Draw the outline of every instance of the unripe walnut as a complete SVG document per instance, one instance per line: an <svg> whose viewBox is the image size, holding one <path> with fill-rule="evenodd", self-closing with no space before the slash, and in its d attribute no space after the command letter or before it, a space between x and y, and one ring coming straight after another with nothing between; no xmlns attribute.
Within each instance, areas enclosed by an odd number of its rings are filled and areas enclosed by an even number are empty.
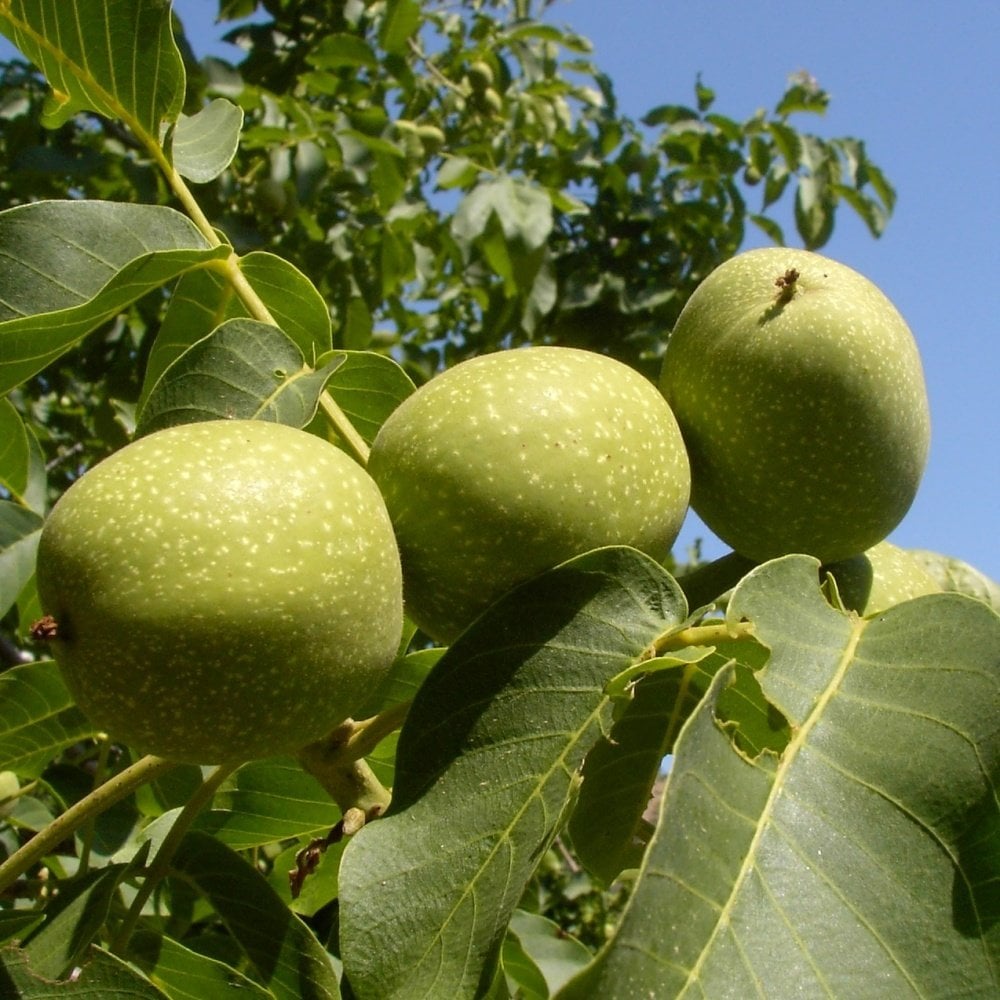
<svg viewBox="0 0 1000 1000"><path fill-rule="evenodd" d="M217 421L175 426L136 440L87 472L57 502L41 533L37 566L39 596L50 627L52 651L78 703L96 725L139 750L179 761L217 764L291 752L323 736L358 709L387 674L402 633L402 593L398 551L381 495L365 471L334 446L301 430L262 421Z"/></svg>
<svg viewBox="0 0 1000 1000"><path fill-rule="evenodd" d="M567 348L537 347L474 357L433 378L392 412L374 441L368 469L382 490L400 543L408 613L433 638L449 642L492 602L516 584L584 551L611 544L632 545L659 559L667 555L685 516L689 491L688 461L674 416L654 386L634 370L603 355Z"/></svg>

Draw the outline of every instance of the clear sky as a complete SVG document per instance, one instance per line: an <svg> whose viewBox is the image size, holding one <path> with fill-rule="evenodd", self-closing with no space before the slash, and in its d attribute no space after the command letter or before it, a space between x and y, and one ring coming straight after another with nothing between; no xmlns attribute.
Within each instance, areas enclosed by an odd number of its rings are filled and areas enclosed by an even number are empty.
<svg viewBox="0 0 1000 1000"><path fill-rule="evenodd" d="M997 295L1000 290L1000 199L996 181L1000 152L1000 89L996 72L1000 50L1000 3L992 0L834 0L822 4L767 0L738 4L725 0L701 0L697 5L661 0L556 0L547 17L593 40L595 61L612 78L622 112L637 118L656 104L691 102L696 75L717 92L715 111L741 119L777 102L791 73L808 70L832 96L826 116L799 116L797 126L829 137L851 135L866 140L869 154L896 187L899 201L885 236L876 241L846 209L825 252L869 276L893 300L913 329L924 360L932 411L933 439L927 472L913 508L891 538L901 545L928 548L963 558L1000 580L1000 444L997 439L1000 348ZM197 50L216 49L215 0L174 0ZM695 518L689 519L678 543L681 548L702 537L707 558L726 551Z"/></svg>

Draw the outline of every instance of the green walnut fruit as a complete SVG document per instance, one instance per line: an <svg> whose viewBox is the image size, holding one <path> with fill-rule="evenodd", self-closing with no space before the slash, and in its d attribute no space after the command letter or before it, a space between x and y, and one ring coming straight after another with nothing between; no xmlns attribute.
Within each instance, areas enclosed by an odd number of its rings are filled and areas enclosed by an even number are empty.
<svg viewBox="0 0 1000 1000"><path fill-rule="evenodd" d="M469 82L473 90L477 92L482 92L491 87L494 82L494 74L490 65L482 60L476 60L469 66L468 75Z"/></svg>
<svg viewBox="0 0 1000 1000"><path fill-rule="evenodd" d="M681 426L692 466L692 507L712 530L741 555L760 561L791 552L808 553L827 563L862 553L889 535L909 509L922 477L929 444L928 404L920 358L912 334L896 308L872 282L848 267L811 252L783 247L746 251L718 267L697 288L682 311L666 348L660 385Z"/></svg>
<svg viewBox="0 0 1000 1000"><path fill-rule="evenodd" d="M1000 613L1000 584L969 563L955 557L923 549L909 549L909 553L935 581L942 591L960 593L980 600Z"/></svg>
<svg viewBox="0 0 1000 1000"><path fill-rule="evenodd" d="M534 347L472 358L433 378L399 406L384 423L373 444L368 470L383 491L401 549L407 611L430 636L449 642L498 597L514 585L584 551L610 544L632 545L659 559L667 555L688 508L690 473L677 422L656 387L627 366L603 356L570 348Z"/></svg>
<svg viewBox="0 0 1000 1000"><path fill-rule="evenodd" d="M266 422L224 420L176 426L138 439L85 473L57 502L42 530L37 561L38 588L52 651L78 704L96 725L135 748L173 760L206 764L250 759L293 751L319 738L356 711L386 675L402 633L402 583L398 551L382 497L367 473L331 444L298 429Z"/></svg>
<svg viewBox="0 0 1000 1000"><path fill-rule="evenodd" d="M825 570L834 577L843 606L865 617L877 615L902 602L928 594L939 593L942 588L912 553L889 542L883 540L864 553L826 566Z"/></svg>

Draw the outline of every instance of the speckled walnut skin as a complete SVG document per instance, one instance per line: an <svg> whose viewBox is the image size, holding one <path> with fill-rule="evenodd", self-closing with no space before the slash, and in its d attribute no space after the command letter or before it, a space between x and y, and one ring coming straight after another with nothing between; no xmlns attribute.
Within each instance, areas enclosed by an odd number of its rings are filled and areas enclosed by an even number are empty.
<svg viewBox="0 0 1000 1000"><path fill-rule="evenodd" d="M373 445L368 469L383 491L401 548L408 613L425 631L439 640L450 641L494 600L516 584L584 551L610 544L629 544L659 559L666 557L686 514L691 476L677 423L656 387L627 366L601 355L569 348L533 347L472 358L433 378L399 406L383 425Z"/></svg>
<svg viewBox="0 0 1000 1000"><path fill-rule="evenodd" d="M376 486L362 468L322 439L287 426L255 421L214 421L174 427L139 439L88 471L57 503L43 529L38 553L38 585L43 610L59 623L52 650L80 706L98 726L137 749L179 761L208 764L291 752L322 736L358 708L387 673L402 630L401 566L388 516Z"/></svg>
<svg viewBox="0 0 1000 1000"><path fill-rule="evenodd" d="M667 344L660 385L681 426L692 464L692 507L718 536L743 555L759 561L791 552L808 553L827 563L866 551L895 528L913 502L925 466L930 434L928 404L920 358L912 334L898 311L874 284L850 268L809 251L767 247L738 255L714 270L690 297Z"/></svg>
<svg viewBox="0 0 1000 1000"><path fill-rule="evenodd" d="M941 588L916 557L906 550L883 540L864 553L823 568L834 576L843 606L865 617L877 615L905 601L929 594L941 592Z"/></svg>

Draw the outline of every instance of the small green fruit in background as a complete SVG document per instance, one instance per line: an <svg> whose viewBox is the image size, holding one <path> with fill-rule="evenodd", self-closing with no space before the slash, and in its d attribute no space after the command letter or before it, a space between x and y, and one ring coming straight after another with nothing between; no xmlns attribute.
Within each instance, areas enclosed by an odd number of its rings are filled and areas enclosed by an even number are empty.
<svg viewBox="0 0 1000 1000"><path fill-rule="evenodd" d="M433 378L405 401L387 418L372 446L369 471L382 490L401 546L407 611L431 637L449 642L493 601L516 584L586 550L613 544L631 545L659 559L667 555L685 516L689 492L689 468L680 433L671 411L655 387L631 368L604 356L571 348L533 347L472 358Z"/></svg>
<svg viewBox="0 0 1000 1000"><path fill-rule="evenodd" d="M920 563L926 571L936 582L942 591L961 593L979 600L1000 612L1000 584L972 565L960 559L943 554L923 549L909 549L910 555Z"/></svg>
<svg viewBox="0 0 1000 1000"><path fill-rule="evenodd" d="M888 536L909 509L924 471L929 441L928 405L921 363L912 334L896 308L874 284L850 268L814 253L784 247L746 251L721 265L702 282L683 309L667 345L660 384L681 426L692 465L692 506L711 530L740 554L761 561L791 552L808 553L827 563L859 554Z"/></svg>
<svg viewBox="0 0 1000 1000"><path fill-rule="evenodd" d="M173 760L206 764L250 759L294 751L324 735L357 710L387 673L402 633L402 585L398 551L381 495L366 472L333 445L300 430L268 422L219 420L173 427L138 439L91 469L58 500L42 531L36 568L42 610L56 624L51 649L79 705L96 725L135 748Z"/></svg>
<svg viewBox="0 0 1000 1000"><path fill-rule="evenodd" d="M20 790L20 782L16 773L6 770L0 772L0 818L8 816L15 806L17 796Z"/></svg>
<svg viewBox="0 0 1000 1000"><path fill-rule="evenodd" d="M912 553L884 540L864 553L823 567L834 577L843 606L867 618L879 614L900 603L923 595L941 592L942 588Z"/></svg>

